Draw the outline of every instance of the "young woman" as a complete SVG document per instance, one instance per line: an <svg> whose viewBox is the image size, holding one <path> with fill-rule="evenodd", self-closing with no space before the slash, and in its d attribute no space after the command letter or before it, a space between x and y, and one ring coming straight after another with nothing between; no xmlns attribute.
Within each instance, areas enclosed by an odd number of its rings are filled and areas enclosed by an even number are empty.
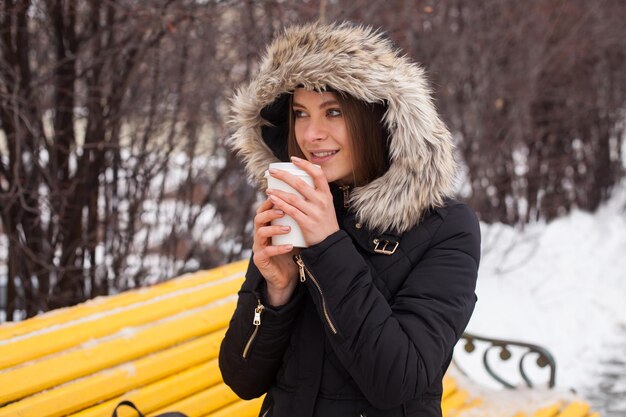
<svg viewBox="0 0 626 417"><path fill-rule="evenodd" d="M288 29L269 46L254 80L237 92L233 107L236 130L230 144L242 155L250 176L261 179L270 162L290 161L313 176L315 188L282 170L269 173L295 187L304 197L269 189L254 218L253 254L230 326L221 347L219 361L224 381L242 398L250 399L267 393L259 415L279 417L412 416L441 416L442 378L450 362L455 345L469 321L476 299L474 292L480 253L480 234L477 219L468 207L451 199L455 171L450 134L435 111L422 70L399 53L380 34L360 26L311 24ZM292 216L300 226L308 247L272 246L270 237L288 232L270 222L285 215Z"/></svg>

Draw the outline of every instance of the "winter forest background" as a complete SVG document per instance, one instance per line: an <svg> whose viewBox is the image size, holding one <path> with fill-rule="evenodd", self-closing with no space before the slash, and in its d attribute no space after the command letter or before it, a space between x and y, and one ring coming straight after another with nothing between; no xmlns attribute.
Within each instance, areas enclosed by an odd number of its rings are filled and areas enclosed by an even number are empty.
<svg viewBox="0 0 626 417"><path fill-rule="evenodd" d="M359 22L379 28L428 71L437 105L455 135L459 160L464 165L458 193L476 210L487 232L484 249L500 248L489 255L502 265L525 240L502 240L501 234L533 231L583 212L593 213L624 193L626 100L626 4L621 0L584 1L580 0L475 1L453 0L320 0L298 1L274 0L2 0L0 8L0 321L21 319L100 296L169 279L184 272L217 266L247 256L251 246L251 223L257 195L244 177L241 165L223 144L229 133L228 104L234 89L251 75L266 43L287 24L314 20ZM613 212L623 221L612 224L624 235L625 197ZM626 239L610 241L616 254L626 254ZM497 267L487 263L485 275ZM565 231L580 227L570 222Z"/></svg>

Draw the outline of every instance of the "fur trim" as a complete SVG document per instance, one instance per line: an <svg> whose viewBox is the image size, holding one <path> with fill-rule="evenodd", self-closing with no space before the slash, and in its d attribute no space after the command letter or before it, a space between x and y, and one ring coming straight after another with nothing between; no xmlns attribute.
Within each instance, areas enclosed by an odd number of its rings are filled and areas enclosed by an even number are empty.
<svg viewBox="0 0 626 417"><path fill-rule="evenodd" d="M355 188L351 194L350 203L359 221L372 230L404 232L418 224L426 209L443 205L444 198L452 193L456 168L453 156L453 145L449 131L440 119L434 106L423 70L396 51L388 40L370 28L345 23L328 25L313 23L289 28L271 43L262 59L258 74L249 84L239 89L233 100L231 121L237 129L227 143L243 157L248 174L257 179L261 178L269 163L278 161L262 138L261 128L270 124L260 116L260 110L271 104L281 94L290 92L300 85L308 89L323 90L327 85L367 102L385 102L389 106L383 120L390 133L390 167L384 175L364 186Z"/></svg>

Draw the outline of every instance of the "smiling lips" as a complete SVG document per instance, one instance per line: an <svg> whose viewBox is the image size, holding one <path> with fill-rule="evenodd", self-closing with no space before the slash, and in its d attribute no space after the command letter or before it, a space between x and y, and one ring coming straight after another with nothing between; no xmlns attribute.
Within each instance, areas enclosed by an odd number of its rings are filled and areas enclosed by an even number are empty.
<svg viewBox="0 0 626 417"><path fill-rule="evenodd" d="M333 156L339 152L339 150L331 150L327 151L322 151L310 152L311 156L311 162L316 163L320 163L325 162L332 158Z"/></svg>

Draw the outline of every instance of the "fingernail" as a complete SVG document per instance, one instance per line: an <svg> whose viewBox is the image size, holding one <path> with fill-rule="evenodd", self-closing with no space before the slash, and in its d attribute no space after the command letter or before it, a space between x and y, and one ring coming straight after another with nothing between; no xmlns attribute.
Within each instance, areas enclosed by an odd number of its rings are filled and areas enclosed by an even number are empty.
<svg viewBox="0 0 626 417"><path fill-rule="evenodd" d="M278 200L274 195L270 195L269 197L272 201L277 202Z"/></svg>
<svg viewBox="0 0 626 417"><path fill-rule="evenodd" d="M290 229L290 227L288 226L281 226L281 230L284 231L289 231Z"/></svg>
<svg viewBox="0 0 626 417"><path fill-rule="evenodd" d="M300 158L295 156L291 156L291 160L294 162L300 162L303 160Z"/></svg>
<svg viewBox="0 0 626 417"><path fill-rule="evenodd" d="M273 168L271 168L268 170L270 174L274 174L278 172L278 170Z"/></svg>
<svg viewBox="0 0 626 417"><path fill-rule="evenodd" d="M293 247L293 245L289 244L288 245L284 245L284 247L286 251L290 251Z"/></svg>
<svg viewBox="0 0 626 417"><path fill-rule="evenodd" d="M274 210L275 214L279 215L283 215L285 213L282 210L276 209Z"/></svg>

